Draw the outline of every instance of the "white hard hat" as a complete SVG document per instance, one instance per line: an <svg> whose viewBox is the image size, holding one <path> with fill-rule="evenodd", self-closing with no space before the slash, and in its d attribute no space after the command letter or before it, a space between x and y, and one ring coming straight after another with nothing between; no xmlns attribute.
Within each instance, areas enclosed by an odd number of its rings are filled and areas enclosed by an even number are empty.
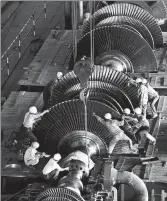
<svg viewBox="0 0 167 201"><path fill-rule="evenodd" d="M90 17L92 15L89 13L85 13L84 16L86 17Z"/></svg>
<svg viewBox="0 0 167 201"><path fill-rule="evenodd" d="M137 115L141 115L141 111L142 112L140 108L135 108L134 110Z"/></svg>
<svg viewBox="0 0 167 201"><path fill-rule="evenodd" d="M54 160L59 161L61 159L61 155L58 153L53 156Z"/></svg>
<svg viewBox="0 0 167 201"><path fill-rule="evenodd" d="M142 84L147 84L147 80L145 79L143 79L142 82Z"/></svg>
<svg viewBox="0 0 167 201"><path fill-rule="evenodd" d="M36 149L40 146L38 142L32 142L31 146Z"/></svg>
<svg viewBox="0 0 167 201"><path fill-rule="evenodd" d="M130 109L129 108L125 108L124 110L124 114L125 114L129 115L130 113Z"/></svg>
<svg viewBox="0 0 167 201"><path fill-rule="evenodd" d="M63 75L63 73L62 72L58 72L57 74L57 78L61 78Z"/></svg>
<svg viewBox="0 0 167 201"><path fill-rule="evenodd" d="M33 106L29 108L29 112L33 114L37 114L37 108L34 106Z"/></svg>
<svg viewBox="0 0 167 201"><path fill-rule="evenodd" d="M142 79L141 78L137 78L136 81L136 83L141 83L142 81Z"/></svg>
<svg viewBox="0 0 167 201"><path fill-rule="evenodd" d="M105 119L107 120L112 119L112 115L110 113L106 113L104 116Z"/></svg>

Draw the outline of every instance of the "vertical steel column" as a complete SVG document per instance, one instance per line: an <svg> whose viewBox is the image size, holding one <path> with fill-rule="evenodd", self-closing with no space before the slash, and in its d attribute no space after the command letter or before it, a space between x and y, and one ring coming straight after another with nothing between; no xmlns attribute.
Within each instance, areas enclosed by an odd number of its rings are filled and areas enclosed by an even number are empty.
<svg viewBox="0 0 167 201"><path fill-rule="evenodd" d="M47 12L46 7L46 2L44 0L44 8L45 20L47 18L46 13L47 15L46 10Z"/></svg>
<svg viewBox="0 0 167 201"><path fill-rule="evenodd" d="M154 190L153 188L151 191L151 201L155 201Z"/></svg>
<svg viewBox="0 0 167 201"><path fill-rule="evenodd" d="M79 24L82 24L83 22L83 1L78 1L79 15Z"/></svg>
<svg viewBox="0 0 167 201"><path fill-rule="evenodd" d="M122 184L120 186L120 193L121 191L120 196L120 201L124 201L125 199L125 186L126 185Z"/></svg>
<svg viewBox="0 0 167 201"><path fill-rule="evenodd" d="M33 24L33 34L35 37L36 33L35 30L36 32L35 27L35 16L36 15L32 14Z"/></svg>
<svg viewBox="0 0 167 201"><path fill-rule="evenodd" d="M18 45L19 49L19 59L21 56L21 35L19 33L19 38L18 43L19 41L19 47Z"/></svg>
<svg viewBox="0 0 167 201"><path fill-rule="evenodd" d="M72 29L72 15L71 2L69 1L65 1L65 5L64 3L65 8L64 6L65 12L65 29Z"/></svg>
<svg viewBox="0 0 167 201"><path fill-rule="evenodd" d="M7 59L6 57L7 61L7 75L9 76L10 73L9 68L9 58L7 53Z"/></svg>
<svg viewBox="0 0 167 201"><path fill-rule="evenodd" d="M166 196L167 198L167 193L163 190L161 190L161 201L165 201Z"/></svg>

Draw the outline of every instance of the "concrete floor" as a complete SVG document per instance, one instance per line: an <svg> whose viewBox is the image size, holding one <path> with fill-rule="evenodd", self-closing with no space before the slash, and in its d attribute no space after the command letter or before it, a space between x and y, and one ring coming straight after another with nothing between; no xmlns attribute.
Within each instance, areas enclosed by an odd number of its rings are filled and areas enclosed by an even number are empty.
<svg viewBox="0 0 167 201"><path fill-rule="evenodd" d="M61 29L64 24L64 2L53 1L47 4L47 19L44 18L44 14L42 14L40 18L36 24L36 34L35 38L32 31L22 45L22 57L18 62L18 51L13 58L10 64L10 75L8 78L7 71L6 67L1 73L2 82L1 87L2 92L0 97L8 97L12 91L16 91L19 90L19 85L17 84L19 80L22 76L25 70L22 68L28 66L34 58L36 52L29 51L35 48L36 49L40 48L43 42L53 28L61 25ZM2 28L1 32L2 38L1 43L2 55L7 48L11 43L20 31L35 9L36 9L35 20L43 8L43 2L35 1L26 1L21 4L18 2L12 2L6 9L2 14ZM21 36L24 38L28 31L31 27L32 21L30 23L23 32ZM19 45L17 43L13 45L13 49ZM36 43L31 43L32 41L38 39ZM3 65L3 59L2 62Z"/></svg>

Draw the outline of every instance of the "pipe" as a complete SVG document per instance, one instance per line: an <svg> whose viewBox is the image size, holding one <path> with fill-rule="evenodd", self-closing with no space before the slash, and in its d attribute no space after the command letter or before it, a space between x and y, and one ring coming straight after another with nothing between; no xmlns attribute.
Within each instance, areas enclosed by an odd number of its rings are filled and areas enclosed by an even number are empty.
<svg viewBox="0 0 167 201"><path fill-rule="evenodd" d="M145 183L136 175L130 172L125 171L123 172L118 172L117 177L116 183L121 184L126 184L133 188L135 192L135 201L148 201L148 193Z"/></svg>
<svg viewBox="0 0 167 201"><path fill-rule="evenodd" d="M71 11L72 13L71 8L71 2L69 1L65 1L64 7L65 13L65 28L68 29L72 29L72 18Z"/></svg>
<svg viewBox="0 0 167 201"><path fill-rule="evenodd" d="M83 1L78 1L79 13L79 23L82 24L83 22Z"/></svg>

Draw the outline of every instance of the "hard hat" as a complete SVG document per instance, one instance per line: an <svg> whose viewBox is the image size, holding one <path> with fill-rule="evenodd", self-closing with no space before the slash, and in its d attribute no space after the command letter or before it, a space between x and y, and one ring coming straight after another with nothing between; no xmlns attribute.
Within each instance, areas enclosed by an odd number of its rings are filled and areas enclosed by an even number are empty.
<svg viewBox="0 0 167 201"><path fill-rule="evenodd" d="M125 108L124 110L124 114L125 114L129 115L130 113L130 109L129 108Z"/></svg>
<svg viewBox="0 0 167 201"><path fill-rule="evenodd" d="M29 112L33 114L37 114L37 108L34 106L33 106L29 108Z"/></svg>
<svg viewBox="0 0 167 201"><path fill-rule="evenodd" d="M142 112L140 108L135 108L134 110L137 115L141 115L141 111Z"/></svg>
<svg viewBox="0 0 167 201"><path fill-rule="evenodd" d="M58 72L57 74L57 78L61 78L63 75L63 73L62 72Z"/></svg>
<svg viewBox="0 0 167 201"><path fill-rule="evenodd" d="M36 149L40 146L38 142L32 142L31 146Z"/></svg>
<svg viewBox="0 0 167 201"><path fill-rule="evenodd" d="M142 82L142 84L147 84L147 80L145 79L143 79Z"/></svg>
<svg viewBox="0 0 167 201"><path fill-rule="evenodd" d="M91 14L90 13L86 13L85 12L84 17L86 17L86 18L91 16Z"/></svg>
<svg viewBox="0 0 167 201"><path fill-rule="evenodd" d="M59 161L61 159L61 155L58 153L53 156L54 160Z"/></svg>
<svg viewBox="0 0 167 201"><path fill-rule="evenodd" d="M104 117L107 121L108 120L112 119L112 115L110 113L106 113Z"/></svg>
<svg viewBox="0 0 167 201"><path fill-rule="evenodd" d="M141 83L142 81L142 79L141 78L137 78L136 81L136 83Z"/></svg>

